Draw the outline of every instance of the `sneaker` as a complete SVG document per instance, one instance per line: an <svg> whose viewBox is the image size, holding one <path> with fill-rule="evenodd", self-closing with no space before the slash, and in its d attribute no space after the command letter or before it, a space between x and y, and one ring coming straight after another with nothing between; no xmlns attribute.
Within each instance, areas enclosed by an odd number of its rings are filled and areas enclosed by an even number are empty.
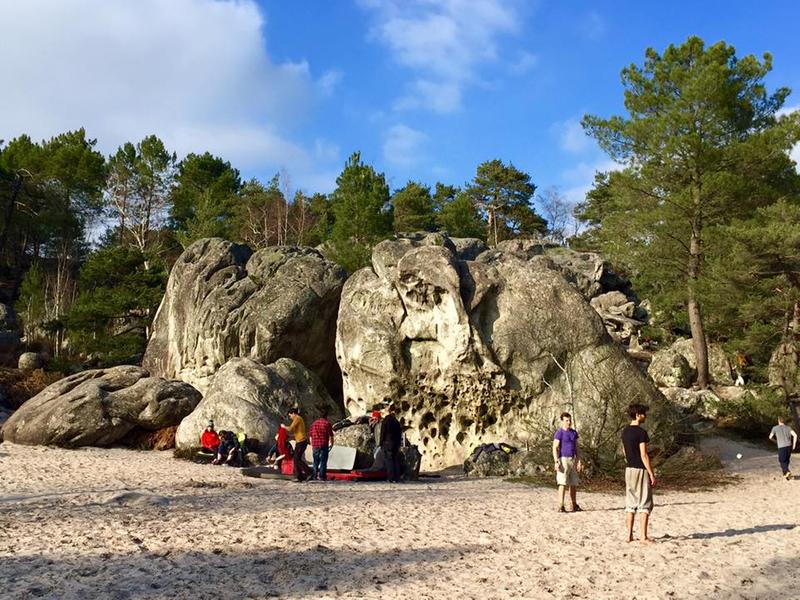
<svg viewBox="0 0 800 600"><path fill-rule="evenodd" d="M565 513L567 512L564 506L560 506L558 510L559 513Z"/></svg>
<svg viewBox="0 0 800 600"><path fill-rule="evenodd" d="M784 475L784 476L787 481L793 479L791 471L787 471Z"/></svg>
<svg viewBox="0 0 800 600"><path fill-rule="evenodd" d="M573 506L572 511L573 512L582 512L583 509L578 505L577 504Z"/></svg>

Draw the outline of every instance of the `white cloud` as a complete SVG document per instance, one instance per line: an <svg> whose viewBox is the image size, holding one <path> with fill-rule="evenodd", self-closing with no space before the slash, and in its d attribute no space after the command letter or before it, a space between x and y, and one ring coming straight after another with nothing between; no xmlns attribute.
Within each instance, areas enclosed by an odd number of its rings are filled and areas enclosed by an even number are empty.
<svg viewBox="0 0 800 600"><path fill-rule="evenodd" d="M4 59L0 64L0 80L7 83L3 87L3 108L0 112L0 138L9 139L24 132L39 140L83 125L105 153L113 152L119 144L156 133L177 153L211 151L243 169L286 167L298 181L316 169L307 150L287 137L286 128L304 118L311 111L316 87L332 90L338 80L335 72L329 72L315 85L306 61L276 63L267 55L262 31L266 22L254 0L221 1L209 0L59 0L27 0L23 2L3 1L3 22L15 24L3 32Z"/></svg>
<svg viewBox="0 0 800 600"><path fill-rule="evenodd" d="M340 162L340 147L332 141L321 138L317 138L314 142L314 158L326 163Z"/></svg>
<svg viewBox="0 0 800 600"><path fill-rule="evenodd" d="M534 69L539 64L539 57L528 52L521 51L516 61L509 65L509 71L516 75L522 75L527 73Z"/></svg>
<svg viewBox="0 0 800 600"><path fill-rule="evenodd" d="M579 25L579 29L582 34L589 39L596 40L602 38L605 34L607 30L607 26L605 20L601 15L594 11L591 11L580 20Z"/></svg>
<svg viewBox="0 0 800 600"><path fill-rule="evenodd" d="M598 172L603 172L621 170L623 166L610 159L606 158L593 162L580 162L574 166L562 172L561 178L565 186L563 194L572 206L584 201L587 193L592 189L595 176Z"/></svg>
<svg viewBox="0 0 800 600"><path fill-rule="evenodd" d="M318 85L324 96L331 96L334 92L336 88L343 78L343 74L338 70L333 69L325 72L320 78L318 82Z"/></svg>
<svg viewBox="0 0 800 600"><path fill-rule="evenodd" d="M413 83L408 93L397 100L394 104L394 108L398 110L413 109L422 107L441 114L451 113L459 109L461 105L461 87L451 82L436 82L420 79Z"/></svg>
<svg viewBox="0 0 800 600"><path fill-rule="evenodd" d="M418 163L421 158L421 151L422 147L428 138L425 134L419 131L402 124L398 124L391 127L388 131L383 148L384 158L393 165L404 167L409 167Z"/></svg>
<svg viewBox="0 0 800 600"><path fill-rule="evenodd" d="M494 62L498 57L497 39L500 35L517 32L519 19L511 3L492 0L361 0L360 4L376 15L377 22L371 32L372 37L388 47L395 61L416 73L416 79L409 87L407 94L396 103L396 108L412 108L423 107L439 112L452 112L460 108L463 88L477 78L478 70L482 64Z"/></svg>
<svg viewBox="0 0 800 600"><path fill-rule="evenodd" d="M567 152L574 154L579 154L587 150L592 147L591 139L586 134L578 119L571 118L561 122L555 123L551 129L558 135L560 147Z"/></svg>

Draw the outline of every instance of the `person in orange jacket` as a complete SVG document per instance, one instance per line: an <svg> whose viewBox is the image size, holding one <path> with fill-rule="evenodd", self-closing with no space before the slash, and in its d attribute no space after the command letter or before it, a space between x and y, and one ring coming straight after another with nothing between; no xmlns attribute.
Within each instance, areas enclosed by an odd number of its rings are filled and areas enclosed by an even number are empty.
<svg viewBox="0 0 800 600"><path fill-rule="evenodd" d="M210 454L216 454L220 443L220 436L215 430L213 421L209 420L206 428L201 435L200 442L203 451Z"/></svg>

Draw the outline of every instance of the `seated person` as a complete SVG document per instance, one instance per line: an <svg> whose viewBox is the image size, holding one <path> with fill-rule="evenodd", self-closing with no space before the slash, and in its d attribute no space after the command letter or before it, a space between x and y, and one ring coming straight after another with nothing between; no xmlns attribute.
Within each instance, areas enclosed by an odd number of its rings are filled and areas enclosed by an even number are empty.
<svg viewBox="0 0 800 600"><path fill-rule="evenodd" d="M214 429L214 424L212 420L209 420L206 428L201 435L200 441L201 447L201 451L207 454L216 455L218 447L220 443L220 436Z"/></svg>
<svg viewBox="0 0 800 600"><path fill-rule="evenodd" d="M220 431L220 443L218 447L216 457L211 463L217 465L224 464L231 466L239 466L241 459L241 453L239 444L235 435L230 431Z"/></svg>

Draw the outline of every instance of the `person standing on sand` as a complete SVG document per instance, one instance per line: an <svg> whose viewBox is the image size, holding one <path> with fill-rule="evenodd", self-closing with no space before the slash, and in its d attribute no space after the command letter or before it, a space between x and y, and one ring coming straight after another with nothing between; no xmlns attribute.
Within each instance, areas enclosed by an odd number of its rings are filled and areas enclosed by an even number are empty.
<svg viewBox="0 0 800 600"><path fill-rule="evenodd" d="M387 481L392 482L401 483L400 464L400 452L402 433L402 427L394 414L390 411L383 420L382 426L380 432L380 446L383 451L387 476Z"/></svg>
<svg viewBox="0 0 800 600"><path fill-rule="evenodd" d="M289 425L281 424L281 426L294 435L295 445L293 455L294 475L295 481L301 482L307 480L311 473L309 466L305 463L304 454L308 444L306 433L305 423L296 407L288 410L288 416L292 422Z"/></svg>
<svg viewBox="0 0 800 600"><path fill-rule="evenodd" d="M792 479L792 474L789 467L790 466L791 452L795 450L798 436L790 427L786 425L786 420L783 416L779 416L777 425L773 427L769 435L769 439L776 441L778 448L778 460L783 473L784 478L788 481Z"/></svg>
<svg viewBox="0 0 800 600"><path fill-rule="evenodd" d="M648 407L641 404L631 404L627 410L628 415L632 420L622 431L622 439L627 466L625 471L627 543L633 541L633 529L636 512L640 515L640 540L643 544L654 542L648 536L648 526L649 516L653 508L652 488L656 486L656 479L650 461L647 448L649 441L648 433L640 425L645 422Z"/></svg>
<svg viewBox="0 0 800 600"><path fill-rule="evenodd" d="M327 481L327 465L329 453L334 444L334 433L331 424L327 418L327 407L320 410L321 416L313 422L309 430L309 435L312 447L313 459L313 470L312 479L315 480Z"/></svg>
<svg viewBox="0 0 800 600"><path fill-rule="evenodd" d="M572 428L572 418L569 412L564 412L560 415L561 427L555 432L553 444L553 453L558 489L559 507L558 512L566 512L565 505L565 496L566 488L569 487L570 498L573 512L578 512L582 510L577 503L576 496L577 486L579 482L578 474L581 469L581 464L578 449L578 432Z"/></svg>

